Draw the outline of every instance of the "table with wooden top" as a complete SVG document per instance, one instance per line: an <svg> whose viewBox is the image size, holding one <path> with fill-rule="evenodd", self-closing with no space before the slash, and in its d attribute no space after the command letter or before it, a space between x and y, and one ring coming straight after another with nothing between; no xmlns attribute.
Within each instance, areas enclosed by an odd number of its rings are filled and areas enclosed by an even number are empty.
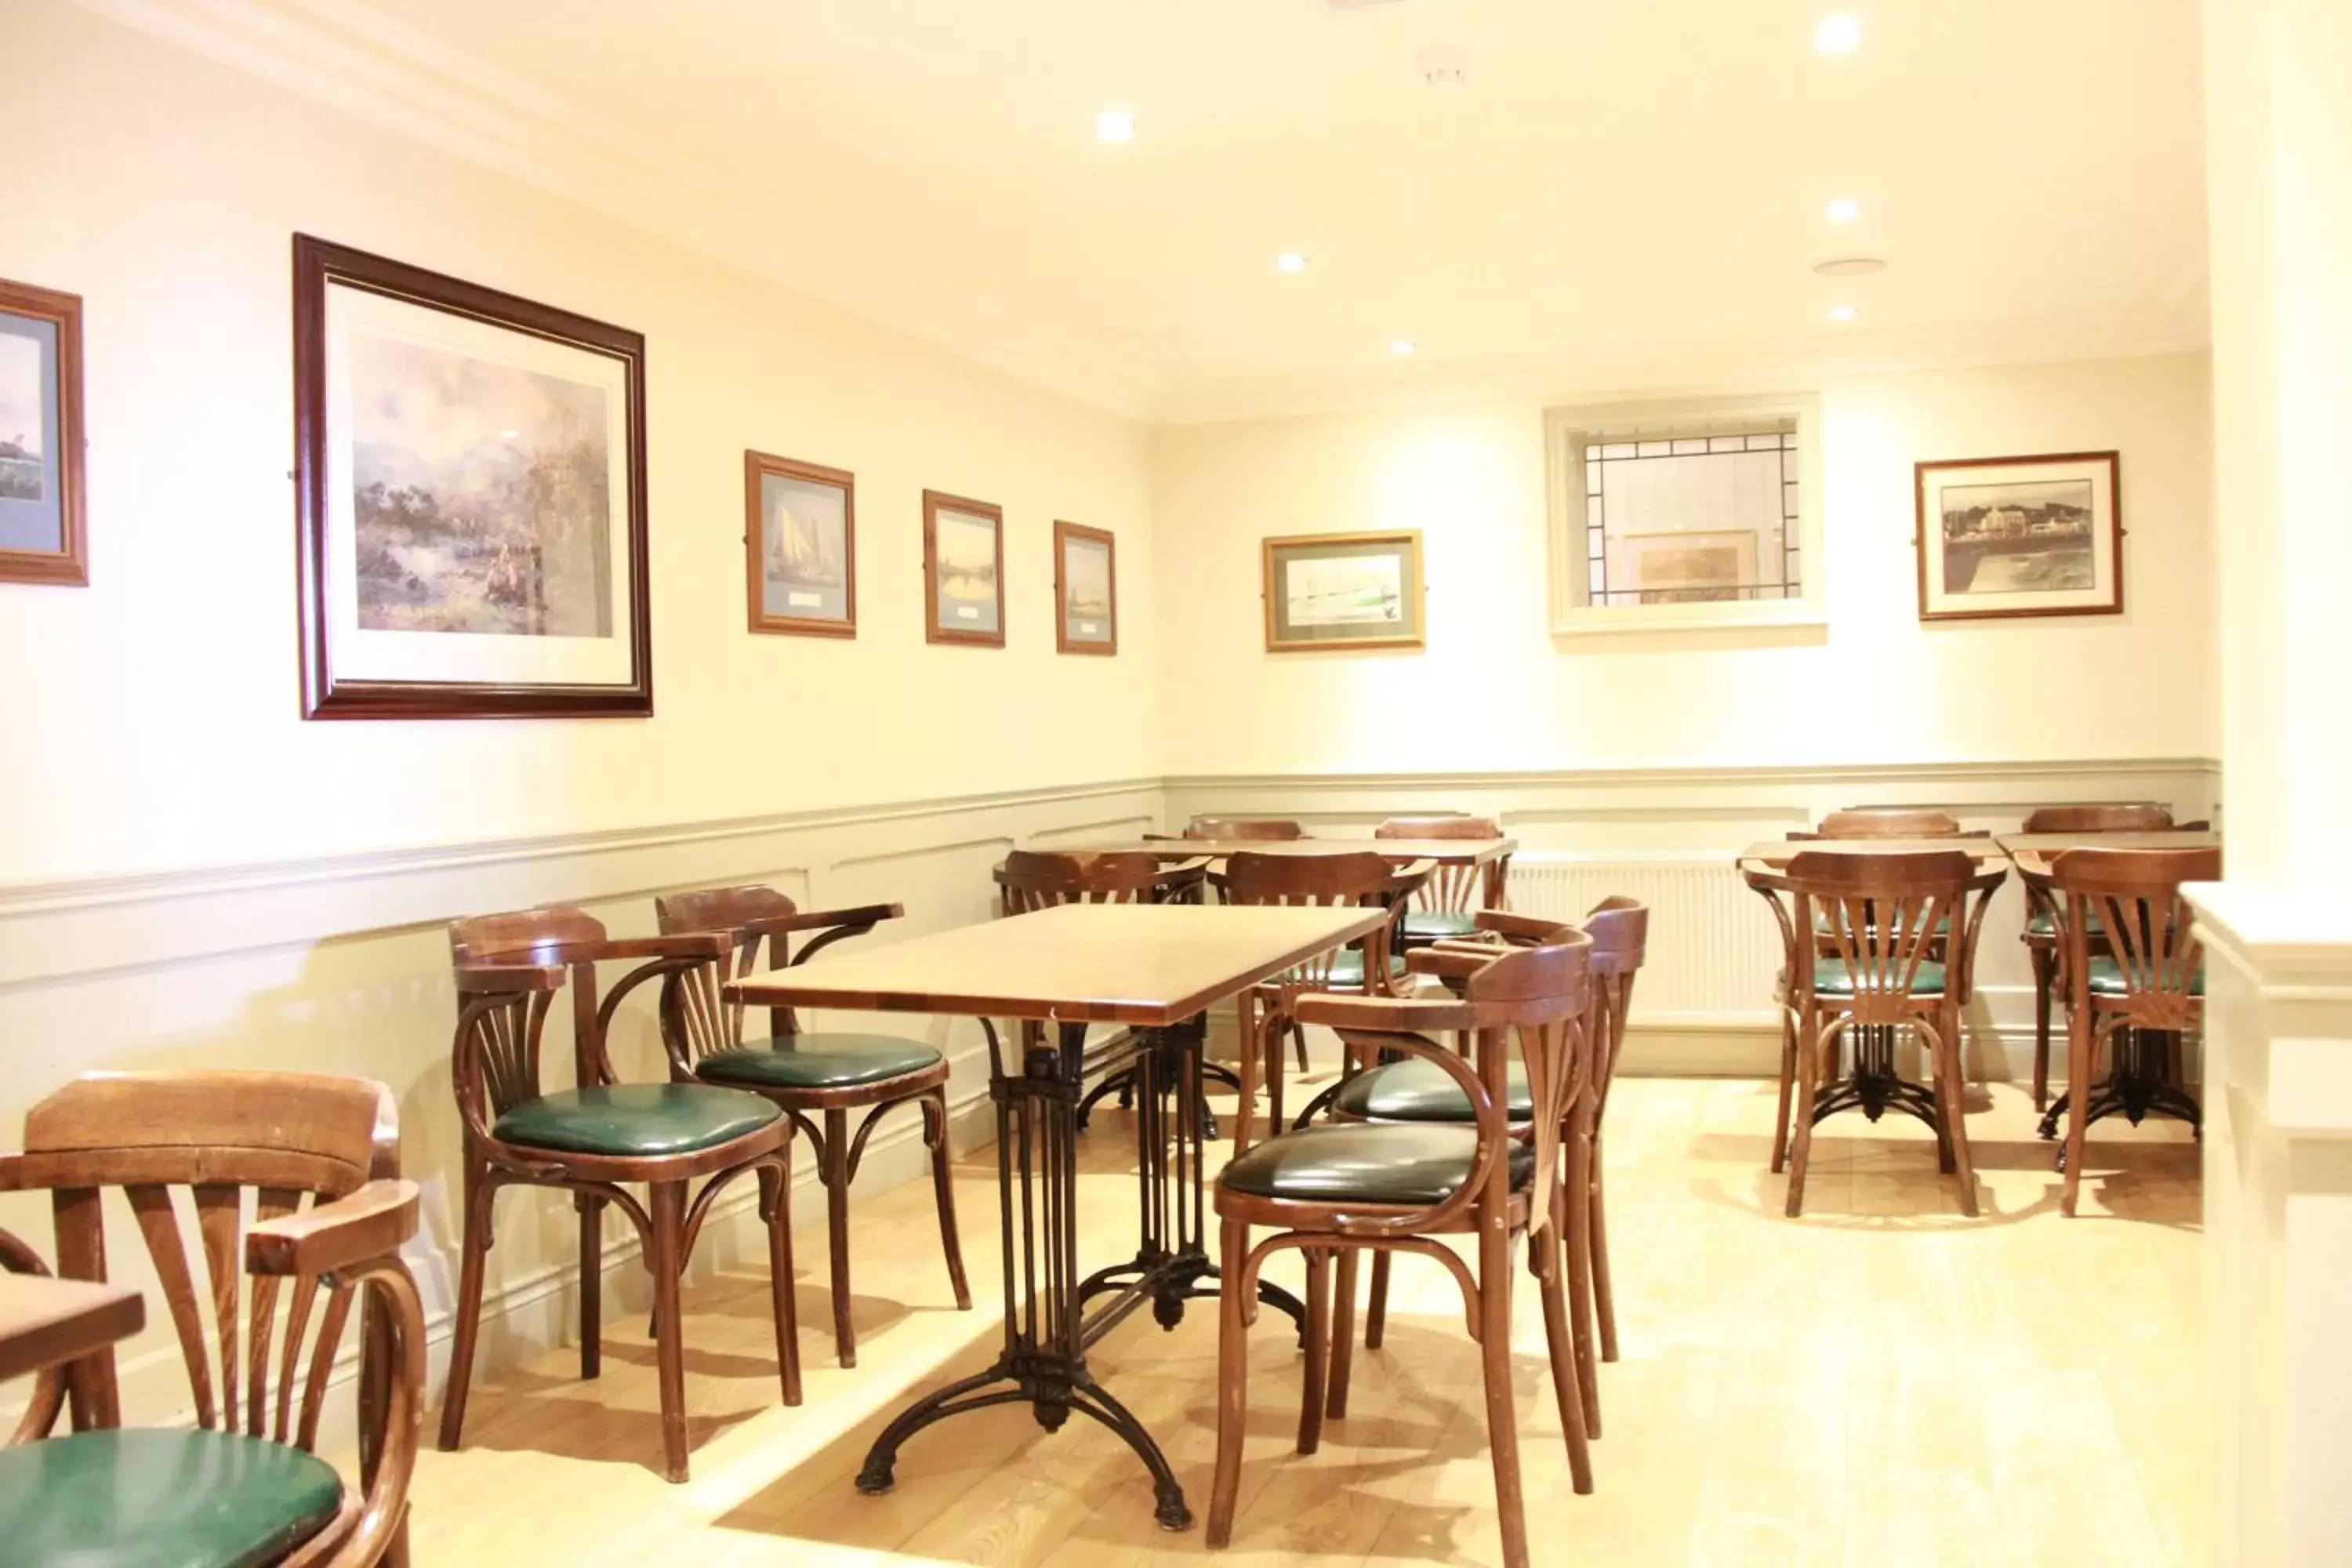
<svg viewBox="0 0 2352 1568"><path fill-rule="evenodd" d="M143 1296L138 1290L112 1285L0 1271L0 1383L75 1361L140 1331L145 1321Z"/></svg>
<svg viewBox="0 0 2352 1568"><path fill-rule="evenodd" d="M883 945L836 951L807 964L735 980L729 993L746 1005L821 1007L978 1017L987 1035L996 1109L1005 1305L1003 1352L992 1367L921 1397L887 1426L867 1454L856 1482L868 1494L891 1489L898 1447L920 1428L965 1411L1025 1402L1046 1430L1058 1429L1075 1409L1109 1426L1137 1452L1154 1479L1159 1523L1186 1529L1192 1517L1163 1451L1133 1415L1087 1372L1086 1351L1149 1300L1163 1328L1177 1325L1189 1298L1213 1294L1217 1272L1206 1253L1200 1050L1208 1008L1328 951L1364 937L1388 917L1385 909L1108 904L1070 904ZM1077 1257L1076 1111L1086 1074L1129 1067L1136 1070L1141 1237L1135 1257L1082 1276ZM1020 1059L1009 1064L993 1019L1023 1022ZM1097 1023L1129 1026L1089 1051L1087 1031Z"/></svg>
<svg viewBox="0 0 2352 1568"><path fill-rule="evenodd" d="M1485 839L1457 838L1313 838L1274 840L1238 838L1144 838L1041 842L1024 845L1024 849L1066 854L1152 853L1168 861L1204 857L1220 859L1237 852L1286 856L1374 852L1396 863L1427 860L1443 865L1486 866L1509 857L1518 848L1518 841L1508 837Z"/></svg>
<svg viewBox="0 0 2352 1568"><path fill-rule="evenodd" d="M2007 853L1995 837L1960 837L1882 838L1769 840L1748 845L1738 852L1738 859L1744 864L1753 862L1772 869L1783 869L1799 855L1811 853L1853 855L1964 851L1980 863L2007 858Z"/></svg>
<svg viewBox="0 0 2352 1568"><path fill-rule="evenodd" d="M2170 849L2219 847L2222 842L2219 833L2209 830L2182 830L2024 834L1999 834L1994 838L2026 877L2048 877L2051 859L2071 848L2131 849Z"/></svg>

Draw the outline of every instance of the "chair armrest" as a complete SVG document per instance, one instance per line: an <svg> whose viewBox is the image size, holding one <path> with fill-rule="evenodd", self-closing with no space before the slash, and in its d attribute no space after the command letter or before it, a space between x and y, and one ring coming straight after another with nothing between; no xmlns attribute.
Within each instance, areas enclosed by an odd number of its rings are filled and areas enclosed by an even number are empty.
<svg viewBox="0 0 2352 1568"><path fill-rule="evenodd" d="M553 992L562 987L566 973L562 965L489 963L458 964L455 971L457 990L462 994L535 992Z"/></svg>
<svg viewBox="0 0 2352 1568"><path fill-rule="evenodd" d="M577 954L583 959L675 958L714 958L730 954L734 947L734 933L725 931L687 932L609 940L593 944L583 944Z"/></svg>
<svg viewBox="0 0 2352 1568"><path fill-rule="evenodd" d="M1446 980L1465 980L1503 955L1505 951L1496 946L1469 951L1440 944L1415 950L1406 954L1407 973L1431 975Z"/></svg>
<svg viewBox="0 0 2352 1568"><path fill-rule="evenodd" d="M24 1157L21 1152L11 1151L0 1153L0 1192L7 1192L24 1190L22 1173Z"/></svg>
<svg viewBox="0 0 2352 1568"><path fill-rule="evenodd" d="M1482 1010L1470 1004L1453 1000L1380 997L1308 991L1298 995L1290 1012L1297 1022L1349 1030L1401 1034L1462 1031L1480 1027Z"/></svg>
<svg viewBox="0 0 2352 1568"><path fill-rule="evenodd" d="M418 1229L419 1189L412 1181L372 1181L344 1197L301 1213L255 1224L247 1233L246 1248L247 1269L259 1275L320 1275L395 1253Z"/></svg>

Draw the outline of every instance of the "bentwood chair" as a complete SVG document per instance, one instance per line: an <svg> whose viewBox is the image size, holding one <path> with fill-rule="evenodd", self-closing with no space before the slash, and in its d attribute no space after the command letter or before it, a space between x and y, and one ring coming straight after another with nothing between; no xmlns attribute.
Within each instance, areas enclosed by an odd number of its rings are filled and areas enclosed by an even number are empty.
<svg viewBox="0 0 2352 1568"><path fill-rule="evenodd" d="M1399 931L1399 951L1407 951L1449 936L1464 935L1475 929L1475 912L1480 909L1505 909L1509 857L1504 856L1479 865L1437 862L1403 917ZM1493 818L1449 813L1388 817L1373 830L1375 840L1495 840L1504 837L1499 824Z"/></svg>
<svg viewBox="0 0 2352 1568"><path fill-rule="evenodd" d="M1235 1148L1248 1145L1259 1069L1265 1074L1272 1127L1284 1124L1283 1038L1292 1038L1301 1072L1309 1066L1305 1032L1294 1007L1300 995L1319 992L1391 995L1407 973L1405 961L1394 953L1394 931L1407 900L1433 868L1426 859L1398 868L1385 857L1367 850L1307 855L1263 855L1243 851L1230 855L1210 879L1228 906L1388 907L1391 919L1358 942L1323 954L1237 997L1242 1063ZM1322 1107L1319 1096L1297 1118L1303 1125Z"/></svg>
<svg viewBox="0 0 2352 1568"><path fill-rule="evenodd" d="M21 1424L0 1454L0 1561L23 1564L329 1565L368 1568L397 1551L418 1438L425 1373L425 1329L416 1289L398 1252L418 1226L415 1184L375 1173L396 1163L396 1125L390 1091L365 1080L298 1072L93 1073L66 1086L26 1112L22 1152L0 1154L0 1190L52 1194L58 1273L100 1281L108 1274L103 1189L120 1188L136 1219L176 1335L194 1405L194 1426L122 1429L113 1351L41 1374ZM358 1486L314 1452L331 1379L356 1304L363 1300ZM30 1247L0 1231L0 1265L17 1272L48 1273ZM176 1187L189 1188L205 1280L194 1279ZM70 1389L76 1432L50 1436Z"/></svg>
<svg viewBox="0 0 2352 1568"><path fill-rule="evenodd" d="M2064 900L2060 921L2068 992L2069 1062L2063 1212L2071 1217L2076 1209L2085 1134L2091 1121L2121 1110L2137 1124L2150 1110L2173 1114L2199 1126L2200 1108L2179 1085L2178 1043L2181 1035L2200 1030L2204 1009L2201 947L2193 935L2193 914L2179 892L2183 883L2220 879L2222 863L2219 848L2125 850L2085 847L2062 851L2051 864L2051 883ZM2108 1051L2110 1077L2094 1090L2094 1068L2103 1046ZM2106 951L2099 952L2089 938L2095 928Z"/></svg>
<svg viewBox="0 0 2352 1568"><path fill-rule="evenodd" d="M1012 917L1066 903L1200 903L1209 858L1164 864L1152 853L1067 854L1015 850L994 869L1003 915ZM1136 1072L1131 1066L1102 1079L1080 1100L1075 1124L1083 1131L1097 1102L1115 1090L1122 1107L1131 1104ZM1239 1090L1240 1079L1222 1064L1203 1062L1202 1072ZM1032 1021L1022 1025L1024 1051L1042 1042L1044 1025ZM1203 1128L1213 1136L1214 1124L1203 1109Z"/></svg>
<svg viewBox="0 0 2352 1568"><path fill-rule="evenodd" d="M1302 824L1293 819L1213 816L1195 816L1189 823L1183 835L1186 839L1221 840L1297 841L1308 837Z"/></svg>
<svg viewBox="0 0 2352 1568"><path fill-rule="evenodd" d="M747 1040L743 1007L730 1003L706 1039L682 1029L665 1030L674 1080L758 1093L778 1108L810 1142L827 1203L830 1281L838 1364L856 1365L850 1271L849 1194L871 1131L883 1116L904 1105L919 1109L930 1161L942 1247L957 1308L968 1311L972 1304L962 1261L952 1195L946 1087L950 1068L942 1052L926 1043L895 1035L858 1031L803 1031L792 1007L770 1008L768 1037ZM670 894L656 899L657 925L663 932L724 931L731 947L721 965L721 979L747 978L758 965L763 945L770 970L787 968L904 913L897 903L803 912L788 896L767 886L743 885ZM865 1110L853 1136L849 1113ZM795 955L793 938L805 938Z"/></svg>
<svg viewBox="0 0 2352 1568"><path fill-rule="evenodd" d="M1846 839L1985 837L1984 833L1964 834L1957 819L1948 813L1928 808L1895 807L1850 807L1826 814L1815 833L1791 833L1790 838Z"/></svg>
<svg viewBox="0 0 2352 1568"><path fill-rule="evenodd" d="M1593 1360L1593 1322L1599 1318L1600 1360L1619 1360L1605 1219L1602 1121L1615 1064L1622 1047L1634 980L1646 956L1647 907L1630 898L1611 897L1593 908L1579 928L1504 911L1481 910L1472 937L1440 942L1423 964L1454 988L1494 953L1491 944L1525 947L1565 940L1580 928L1591 940L1591 1004L1585 1018L1587 1082L1577 1101L1581 1114L1561 1135L1581 1140L1585 1201L1580 1206L1567 1184L1561 1188L1564 1210L1559 1234L1568 1259L1575 1352L1589 1436L1601 1436L1598 1383ZM1335 1120L1466 1123L1472 1120L1470 1103L1450 1079L1423 1061L1409 1058L1369 1069L1351 1078L1332 1103ZM1365 1348L1380 1349L1384 1337L1391 1258L1383 1252L1373 1255ZM1516 1135L1524 1138L1531 1106L1524 1070L1515 1062L1508 1081L1508 1110ZM1347 1366L1336 1362L1327 1414L1335 1418L1344 1414ZM1338 1284L1343 1302L1352 1300L1352 1259L1342 1259Z"/></svg>
<svg viewBox="0 0 2352 1568"><path fill-rule="evenodd" d="M2025 879L2029 917L2021 939L2028 953L2035 988L2034 1107L2038 1113L2047 1109L2053 996L2057 991L2060 955L2055 903L2033 879ZM2100 803L2038 808L2025 818L2021 831L2027 834L2098 834L2169 830L2175 826L2169 810L2154 803ZM2105 949L2096 929L2085 933L2095 952Z"/></svg>
<svg viewBox="0 0 2352 1568"><path fill-rule="evenodd" d="M683 1483L688 1473L679 1284L699 1227L721 1189L747 1172L763 1172L761 1214L769 1233L772 1300L783 1402L800 1403L789 1209L791 1122L764 1097L700 1083L621 1084L606 1051L607 1028L622 1000L643 984L659 979L665 1035L685 1019L719 1016L725 932L611 940L595 919L572 907L457 920L450 928L459 1007L451 1066L463 1131L464 1235L454 1343L438 1440L445 1451L459 1447L478 1328L496 1194L510 1184L569 1190L578 1213L581 1261L580 1375L594 1379L601 1370L603 1218L607 1205L618 1209L636 1231L654 1285L654 1321L666 1479ZM572 987L576 1089L548 1090L541 1083L541 1031L555 995L568 982ZM646 960L598 999L597 962ZM644 1205L622 1186L646 1184Z"/></svg>
<svg viewBox="0 0 2352 1568"><path fill-rule="evenodd" d="M1804 853L1794 857L1778 883L1794 898L1794 930L1811 930L1818 912L1831 956L1799 964L1790 997L1800 1037L1793 1141L1790 1156L1786 1213L1801 1215L1814 1124L1839 1111L1859 1108L1874 1121L1893 1107L1924 1121L1937 1134L1939 1171L1958 1175L1963 1214L1978 1215L1973 1165L1966 1139L1960 1024L1969 988L1969 968L1990 896L2006 878L2005 867L1980 872L1973 857L1958 849L1874 854ZM1906 1027L1918 1035L1927 1048L1930 1081L1922 1085L1900 1078L1895 1064L1895 1037ZM1852 1070L1839 1074L1840 1045L1850 1047Z"/></svg>
<svg viewBox="0 0 2352 1568"><path fill-rule="evenodd" d="M1231 1544L1247 1421L1247 1331L1256 1312L1256 1279L1270 1255L1291 1248L1305 1254L1309 1307L1297 1449L1312 1454L1319 1443L1329 1359L1353 1304L1342 1296L1342 1322L1332 1323L1332 1264L1362 1250L1412 1252L1440 1261L1460 1284L1481 1358L1505 1564L1528 1565L1510 1358L1512 1247L1522 1235L1541 1291L1555 1388L1576 1491L1590 1492L1592 1480L1554 1229L1561 1211L1560 1183L1578 1185L1579 1141L1562 1138L1584 1087L1589 939L1573 932L1558 943L1503 952L1466 977L1458 1000L1305 995L1297 1003L1303 1018L1336 1028L1355 1050L1420 1058L1444 1072L1474 1107L1474 1124L1328 1123L1281 1133L1235 1156L1218 1176L1214 1203L1223 1225L1218 1446L1206 1540L1213 1549ZM1513 1040L1529 1089L1528 1136L1515 1136L1507 1114ZM1449 1032L1476 1037L1470 1062L1429 1037ZM1444 1241L1453 1235L1475 1237L1475 1269ZM1276 1233L1252 1247L1252 1226L1270 1226Z"/></svg>

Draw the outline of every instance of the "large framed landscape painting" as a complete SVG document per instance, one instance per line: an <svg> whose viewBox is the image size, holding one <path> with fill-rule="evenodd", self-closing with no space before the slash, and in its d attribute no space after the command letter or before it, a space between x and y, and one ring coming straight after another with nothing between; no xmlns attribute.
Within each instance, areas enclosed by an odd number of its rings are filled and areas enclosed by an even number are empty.
<svg viewBox="0 0 2352 1568"><path fill-rule="evenodd" d="M1118 647L1114 536L1109 531L1058 521L1054 525L1057 611L1057 648L1066 654L1116 655Z"/></svg>
<svg viewBox="0 0 2352 1568"><path fill-rule="evenodd" d="M644 341L639 333L300 235L295 237L297 477L304 711L310 719L643 715L652 712L646 513Z"/></svg>
<svg viewBox="0 0 2352 1568"><path fill-rule="evenodd" d="M81 302L78 296L0 279L0 581L87 585L81 419Z"/></svg>
<svg viewBox="0 0 2352 1568"><path fill-rule="evenodd" d="M2123 607L2123 557L2118 452L2107 451L1922 463L1916 466L1920 619L1930 622L2026 616L2119 614Z"/></svg>
<svg viewBox="0 0 2352 1568"><path fill-rule="evenodd" d="M1001 507L928 489L922 493L928 642L1003 647L1005 643L1003 572L1003 519Z"/></svg>
<svg viewBox="0 0 2352 1568"><path fill-rule="evenodd" d="M855 481L850 472L747 450L746 480L750 629L756 632L854 637L856 634Z"/></svg>
<svg viewBox="0 0 2352 1568"><path fill-rule="evenodd" d="M1639 605L1739 601L1756 582L1758 541L1756 530L1713 531L1675 531L1629 535L1616 542L1617 555L1609 582L1637 591Z"/></svg>
<svg viewBox="0 0 2352 1568"><path fill-rule="evenodd" d="M1391 533L1355 533L1266 538L1263 544L1265 647L1276 652L1421 647L1425 645L1421 533L1410 531Z"/></svg>

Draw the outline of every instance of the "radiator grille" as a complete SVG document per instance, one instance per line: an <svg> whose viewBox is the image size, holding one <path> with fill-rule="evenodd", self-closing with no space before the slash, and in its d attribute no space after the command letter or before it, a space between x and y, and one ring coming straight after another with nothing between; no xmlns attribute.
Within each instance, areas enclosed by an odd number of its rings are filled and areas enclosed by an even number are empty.
<svg viewBox="0 0 2352 1568"><path fill-rule="evenodd" d="M1701 858L1684 854L1659 856L1618 855L1588 857L1539 852L1514 857L1507 892L1514 910L1572 921L1607 896L1621 895L1641 900L1651 910L1647 956L1634 993L1633 1025L1751 1025L1773 1021L1772 986L1780 961L1780 938L1770 913L1738 875L1729 857Z"/></svg>

